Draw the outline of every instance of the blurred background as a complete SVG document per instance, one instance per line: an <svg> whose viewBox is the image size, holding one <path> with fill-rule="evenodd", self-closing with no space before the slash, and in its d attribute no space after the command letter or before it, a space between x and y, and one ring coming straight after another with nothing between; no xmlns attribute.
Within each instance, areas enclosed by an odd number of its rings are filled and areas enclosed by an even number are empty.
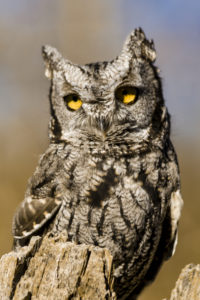
<svg viewBox="0 0 200 300"><path fill-rule="evenodd" d="M148 38L154 38L157 51L157 60L156 64L160 67L163 80L164 97L172 117L172 138L177 151L180 165L182 181L182 192L185 203L180 224L179 241L176 253L170 261L164 264L154 284L147 288L139 299L144 300L155 300L169 297L170 292L181 269L188 263L200 263L200 203L199 199L200 189L200 160L199 156L200 148L200 101L199 97L200 93L200 0L170 0L166 1L130 0L81 0L36 0L32 1L20 0L0 0L0 139L1 143L0 150L0 255L11 250L12 243L11 228L13 215L17 206L23 199L28 179L32 174L36 167L39 155L44 152L48 145L47 130L49 115L48 96L49 82L45 79L43 63L41 56L41 45L48 44L57 47L64 56L76 63L84 63L101 60L108 60L113 58L120 52L124 39L135 27L142 26Z"/></svg>

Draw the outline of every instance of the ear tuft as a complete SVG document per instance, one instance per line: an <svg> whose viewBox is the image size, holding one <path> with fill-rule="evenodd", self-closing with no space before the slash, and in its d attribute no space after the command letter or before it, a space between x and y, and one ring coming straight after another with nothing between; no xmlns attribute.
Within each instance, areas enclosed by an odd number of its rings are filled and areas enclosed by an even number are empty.
<svg viewBox="0 0 200 300"><path fill-rule="evenodd" d="M123 52L128 53L132 58L136 57L137 58L142 58L149 61L154 62L156 58L156 53L154 45L153 40L147 40L144 32L141 28L137 28L129 35L125 43L123 48Z"/></svg>
<svg viewBox="0 0 200 300"><path fill-rule="evenodd" d="M45 65L45 75L48 79L52 79L53 74L53 70L57 70L58 69L58 65L60 61L62 58L61 54L59 53L57 49L48 45L46 45L42 47L42 55L44 59Z"/></svg>
<svg viewBox="0 0 200 300"><path fill-rule="evenodd" d="M152 61L150 62L154 62L156 59L156 52L153 40L147 41L149 40L145 39L142 44L141 47L142 56L146 58L146 59Z"/></svg>

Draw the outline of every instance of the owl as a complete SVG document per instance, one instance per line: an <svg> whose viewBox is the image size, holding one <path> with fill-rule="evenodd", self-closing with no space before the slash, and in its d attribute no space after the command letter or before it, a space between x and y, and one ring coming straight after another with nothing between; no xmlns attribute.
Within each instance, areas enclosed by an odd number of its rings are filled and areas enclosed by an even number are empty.
<svg viewBox="0 0 200 300"><path fill-rule="evenodd" d="M42 50L46 69L45 73L50 82L49 102L50 100L49 147L41 157L35 172L29 181L25 197L14 217L13 230L15 244L25 245L33 235L44 235L50 232L53 236L65 231L68 240L78 244L94 245L109 249L113 256L114 266L115 289L118 299L135 299L145 286L154 279L163 261L167 260L174 252L177 239L177 228L182 205L179 170L176 154L170 139L170 117L164 102L159 71L154 64L156 57L153 41L148 41L141 28L133 31L126 40L119 56L109 61L78 65L67 60L52 46L44 46Z"/></svg>

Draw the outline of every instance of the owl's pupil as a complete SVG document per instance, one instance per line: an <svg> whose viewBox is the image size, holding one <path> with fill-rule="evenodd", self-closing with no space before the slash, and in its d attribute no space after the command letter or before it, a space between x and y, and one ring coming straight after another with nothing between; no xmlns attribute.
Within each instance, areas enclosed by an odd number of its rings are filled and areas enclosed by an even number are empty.
<svg viewBox="0 0 200 300"><path fill-rule="evenodd" d="M127 90L124 89L122 92L123 95L127 95L128 94Z"/></svg>
<svg viewBox="0 0 200 300"><path fill-rule="evenodd" d="M74 102L75 100L75 102L78 101L78 98L75 94L72 98Z"/></svg>

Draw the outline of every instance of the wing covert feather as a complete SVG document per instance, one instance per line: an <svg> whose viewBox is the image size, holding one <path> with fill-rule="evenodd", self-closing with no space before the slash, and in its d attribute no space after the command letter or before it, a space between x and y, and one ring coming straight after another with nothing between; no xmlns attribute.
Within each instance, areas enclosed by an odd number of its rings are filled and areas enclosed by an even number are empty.
<svg viewBox="0 0 200 300"><path fill-rule="evenodd" d="M45 198L34 198L30 196L28 196L21 204L15 215L13 223L13 234L15 239L22 239L27 237L31 235L43 226L44 226L47 221L57 212L60 206L62 201L61 200L49 197Z"/></svg>

